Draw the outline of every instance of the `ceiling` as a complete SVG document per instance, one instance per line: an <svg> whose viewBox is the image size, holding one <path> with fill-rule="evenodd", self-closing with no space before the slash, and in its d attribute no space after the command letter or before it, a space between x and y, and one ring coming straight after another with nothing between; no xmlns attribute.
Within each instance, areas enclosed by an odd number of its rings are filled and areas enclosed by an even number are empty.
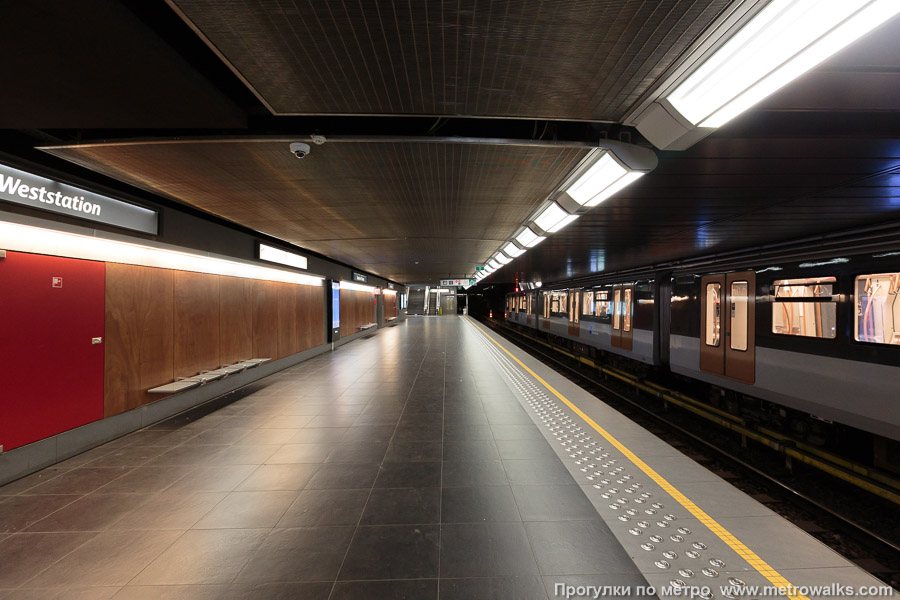
<svg viewBox="0 0 900 600"><path fill-rule="evenodd" d="M49 0L15 4L18 27L0 36L6 80L20 82L19 93L0 95L0 150L23 154L42 148L42 160L107 176L400 282L420 282L471 275L516 230L595 144L608 137L650 146L635 130L619 124L728 4L722 0L611 0L520 2L341 2L173 0L166 4L85 0L77 7ZM659 152L659 167L487 280L557 280L762 245L900 218L900 19L896 19L684 152ZM308 140L314 132L328 139L300 162L287 151L288 141ZM39 48L24 34L29 23L49 33Z"/></svg>

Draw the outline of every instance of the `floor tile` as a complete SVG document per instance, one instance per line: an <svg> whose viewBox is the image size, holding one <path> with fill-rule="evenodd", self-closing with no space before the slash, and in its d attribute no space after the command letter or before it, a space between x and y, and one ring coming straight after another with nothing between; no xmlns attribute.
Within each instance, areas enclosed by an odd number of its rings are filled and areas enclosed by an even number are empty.
<svg viewBox="0 0 900 600"><path fill-rule="evenodd" d="M637 568L624 550L601 520L585 521L531 522L525 524L534 552L535 557L543 575L563 575L625 573L638 573Z"/></svg>
<svg viewBox="0 0 900 600"><path fill-rule="evenodd" d="M374 484L374 488L437 487L441 486L441 478L442 464L436 460L429 462L385 462L381 466Z"/></svg>
<svg viewBox="0 0 900 600"><path fill-rule="evenodd" d="M482 462L500 459L495 443L491 440L474 440L472 441L445 441L444 446L443 459L446 462L461 461L475 461Z"/></svg>
<svg viewBox="0 0 900 600"><path fill-rule="evenodd" d="M441 501L440 488L399 488L377 489L372 490L365 508L360 524L365 525L426 524L439 522Z"/></svg>
<svg viewBox="0 0 900 600"><path fill-rule="evenodd" d="M370 492L364 489L339 489L337 490L308 490L301 492L277 523L276 527L354 526L358 524Z"/></svg>
<svg viewBox="0 0 900 600"><path fill-rule="evenodd" d="M336 444L326 460L325 463L381 463L384 459L388 444L384 442L371 442L369 443L346 443Z"/></svg>
<svg viewBox="0 0 900 600"><path fill-rule="evenodd" d="M75 549L93 538L97 533L83 532L73 532L69 533L17 533L0 541L0 576L0 589L18 587Z"/></svg>
<svg viewBox="0 0 900 600"><path fill-rule="evenodd" d="M13 533L24 529L63 507L79 499L80 495L53 495L27 496L10 497L0 504L0 533Z"/></svg>
<svg viewBox="0 0 900 600"><path fill-rule="evenodd" d="M442 526L440 567L441 577L456 578L485 577L516 577L533 576L537 574L537 568L529 541L522 523L481 523L479 524L446 524Z"/></svg>
<svg viewBox="0 0 900 600"><path fill-rule="evenodd" d="M238 529L225 529L221 530L189 530L158 557L151 564L132 580L131 584L139 585L213 584L231 582L253 555L270 530Z"/></svg>
<svg viewBox="0 0 900 600"><path fill-rule="evenodd" d="M542 486L513 486L512 491L515 496L519 511L524 521L588 520L599 518L595 508L585 495L580 486L574 485Z"/></svg>
<svg viewBox="0 0 900 600"><path fill-rule="evenodd" d="M305 489L371 489L379 470L379 466L372 464L335 463L321 466L307 484Z"/></svg>
<svg viewBox="0 0 900 600"><path fill-rule="evenodd" d="M549 485L572 484L576 482L562 463L557 458L552 459L522 460L503 460L503 466L512 485Z"/></svg>
<svg viewBox="0 0 900 600"><path fill-rule="evenodd" d="M83 497L27 527L26 531L42 532L89 531L101 531L108 528L125 514L144 504L150 499L151 495L147 494L103 494L95 493Z"/></svg>
<svg viewBox="0 0 900 600"><path fill-rule="evenodd" d="M129 472L131 467L80 467L67 472L40 485L27 490L27 494L31 495L38 494L51 494L55 495L72 494L87 494L92 492Z"/></svg>
<svg viewBox="0 0 900 600"><path fill-rule="evenodd" d="M282 446L265 461L269 464L304 463L320 463L324 462L332 451L334 447L321 444L286 444Z"/></svg>
<svg viewBox="0 0 900 600"><path fill-rule="evenodd" d="M489 440L493 440L493 433L490 425L449 425L444 428L444 442L457 441L466 441Z"/></svg>
<svg viewBox="0 0 900 600"><path fill-rule="evenodd" d="M333 583L329 582L301 583L293 582L288 583L281 582L277 583L241 584L232 585L225 594L227 600L328 600L332 591Z"/></svg>
<svg viewBox="0 0 900 600"><path fill-rule="evenodd" d="M187 475L168 488L164 490L163 494L181 494L195 492L226 492L233 491L252 473L257 470L258 465L232 465L228 466L196 467Z"/></svg>
<svg viewBox="0 0 900 600"><path fill-rule="evenodd" d="M492 461L476 461L448 462L444 463L442 477L444 487L465 487L491 485L508 485L509 481L503 463L497 459Z"/></svg>
<svg viewBox="0 0 900 600"><path fill-rule="evenodd" d="M161 491L171 486L191 471L191 467L145 467L141 466L135 468L98 489L97 493L105 494L110 493L151 493Z"/></svg>
<svg viewBox="0 0 900 600"><path fill-rule="evenodd" d="M419 580L370 581L338 582L335 586L331 600L421 600L438 599L438 579L421 579Z"/></svg>
<svg viewBox="0 0 900 600"><path fill-rule="evenodd" d="M225 498L227 492L194 492L185 494L160 494L152 496L149 500L124 515L108 527L113 530L185 530L190 528L215 506Z"/></svg>
<svg viewBox="0 0 900 600"><path fill-rule="evenodd" d="M237 487L237 491L297 491L302 490L319 468L319 464L307 464L290 463L286 464L269 464L260 466Z"/></svg>
<svg viewBox="0 0 900 600"><path fill-rule="evenodd" d="M440 442L410 442L399 441L391 443L384 458L385 462L406 462L433 461L441 459L442 445Z"/></svg>
<svg viewBox="0 0 900 600"><path fill-rule="evenodd" d="M193 525L193 529L244 529L274 527L297 496L296 492L289 491L236 492L230 493L201 519Z"/></svg>
<svg viewBox="0 0 900 600"><path fill-rule="evenodd" d="M276 528L264 541L237 577L235 583L333 581L337 575L353 534L353 527Z"/></svg>
<svg viewBox="0 0 900 600"><path fill-rule="evenodd" d="M445 600L547 600L548 597L541 579L535 575L530 576L499 578L493 577L458 579L443 578L440 582L440 599Z"/></svg>
<svg viewBox="0 0 900 600"><path fill-rule="evenodd" d="M521 520L512 491L508 486L482 486L478 487L447 487L442 490L441 513L441 523L475 523L503 521L517 521Z"/></svg>
<svg viewBox="0 0 900 600"><path fill-rule="evenodd" d="M435 578L438 573L440 531L438 525L397 525L395 526L381 526L359 527L354 536L339 576L339 580L365 580Z"/></svg>
<svg viewBox="0 0 900 600"><path fill-rule="evenodd" d="M99 534L26 583L25 587L40 588L90 586L122 586L126 584L182 535L183 531L108 531Z"/></svg>

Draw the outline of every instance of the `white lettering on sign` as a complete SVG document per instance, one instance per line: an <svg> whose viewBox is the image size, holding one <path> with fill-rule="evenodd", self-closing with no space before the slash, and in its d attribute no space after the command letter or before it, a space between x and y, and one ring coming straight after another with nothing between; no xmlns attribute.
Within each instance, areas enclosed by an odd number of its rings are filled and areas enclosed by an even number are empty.
<svg viewBox="0 0 900 600"><path fill-rule="evenodd" d="M52 287L55 288L62 288L63 286L63 278L61 277L52 277Z"/></svg>
<svg viewBox="0 0 900 600"><path fill-rule="evenodd" d="M23 184L20 179L0 174L0 192L16 195L24 199L35 200L45 204L51 204L62 208L95 216L101 216L101 205L85 201L84 196L65 196L60 192L48 191L46 187L34 187Z"/></svg>

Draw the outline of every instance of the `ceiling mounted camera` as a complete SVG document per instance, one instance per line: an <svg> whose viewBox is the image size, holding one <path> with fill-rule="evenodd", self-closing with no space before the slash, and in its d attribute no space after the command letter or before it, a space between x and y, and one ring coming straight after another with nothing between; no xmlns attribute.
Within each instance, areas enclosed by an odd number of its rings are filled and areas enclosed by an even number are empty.
<svg viewBox="0 0 900 600"><path fill-rule="evenodd" d="M309 144L297 142L293 142L295 143L291 143L289 147L292 154L298 158L301 159L309 154L311 148Z"/></svg>

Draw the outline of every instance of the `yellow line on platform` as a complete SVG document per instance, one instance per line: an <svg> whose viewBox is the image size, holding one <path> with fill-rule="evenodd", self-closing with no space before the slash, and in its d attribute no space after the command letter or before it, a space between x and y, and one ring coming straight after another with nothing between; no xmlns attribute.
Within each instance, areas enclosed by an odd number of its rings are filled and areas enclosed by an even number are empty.
<svg viewBox="0 0 900 600"><path fill-rule="evenodd" d="M550 392L564 403L589 425L642 471L674 498L682 506L750 564L758 572L777 588L785 590L788 597L798 600L809 600L806 596L800 595L787 579L778 572L675 487L611 434L603 428L563 395L515 356L479 325L470 319L470 323L527 372L544 386Z"/></svg>

